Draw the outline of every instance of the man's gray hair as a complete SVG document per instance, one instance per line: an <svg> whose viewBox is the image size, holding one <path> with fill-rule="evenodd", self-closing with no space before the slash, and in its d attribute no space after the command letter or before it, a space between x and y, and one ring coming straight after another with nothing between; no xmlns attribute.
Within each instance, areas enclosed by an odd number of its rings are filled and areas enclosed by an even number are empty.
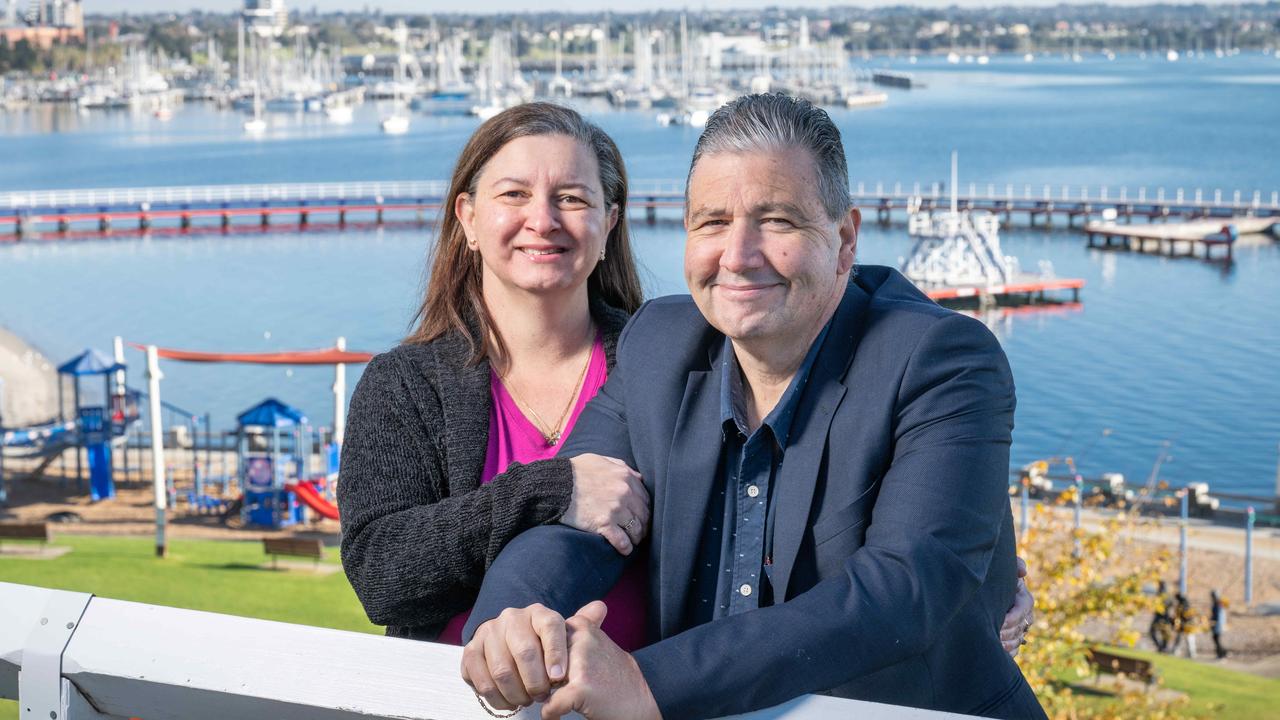
<svg viewBox="0 0 1280 720"><path fill-rule="evenodd" d="M800 148L807 150L814 161L817 173L817 186L824 209L831 220L838 221L851 209L847 164L839 130L825 111L808 101L779 93L743 95L716 110L709 118L695 148L689 171L689 179L699 160L705 155L721 153L774 152ZM686 182L686 207L688 203L688 182Z"/></svg>

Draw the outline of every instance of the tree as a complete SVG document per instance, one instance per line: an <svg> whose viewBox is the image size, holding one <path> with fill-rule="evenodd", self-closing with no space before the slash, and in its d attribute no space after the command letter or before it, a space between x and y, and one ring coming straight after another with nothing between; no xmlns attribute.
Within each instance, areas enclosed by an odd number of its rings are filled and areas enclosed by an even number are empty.
<svg viewBox="0 0 1280 720"><path fill-rule="evenodd" d="M30 72L36 67L38 60L38 54L28 39L24 38L17 41L13 48L11 64L12 69L23 72Z"/></svg>
<svg viewBox="0 0 1280 720"><path fill-rule="evenodd" d="M1123 511L1096 532L1073 529L1063 513L1037 503L1032 524L1021 538L1019 552L1028 564L1029 577L1036 602L1036 620L1016 661L1051 719L1129 720L1185 717L1185 701L1159 701L1153 692L1138 689L1121 692L1112 703L1083 702L1070 685L1091 675L1086 652L1089 646L1100 643L1133 646L1142 635L1133 623L1147 620L1162 599L1145 593L1144 587L1154 586L1169 568L1170 560L1167 550L1132 540L1138 518ZM1069 490L1053 502L1059 506L1074 501L1073 490Z"/></svg>

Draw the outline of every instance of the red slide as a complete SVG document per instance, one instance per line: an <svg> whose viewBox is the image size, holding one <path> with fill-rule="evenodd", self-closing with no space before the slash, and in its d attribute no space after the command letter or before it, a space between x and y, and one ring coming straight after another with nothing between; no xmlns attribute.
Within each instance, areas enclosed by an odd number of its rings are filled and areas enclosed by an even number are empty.
<svg viewBox="0 0 1280 720"><path fill-rule="evenodd" d="M310 482L299 482L301 483L286 485L287 489L294 492L303 503L324 517L335 520L339 519L338 507L321 496Z"/></svg>

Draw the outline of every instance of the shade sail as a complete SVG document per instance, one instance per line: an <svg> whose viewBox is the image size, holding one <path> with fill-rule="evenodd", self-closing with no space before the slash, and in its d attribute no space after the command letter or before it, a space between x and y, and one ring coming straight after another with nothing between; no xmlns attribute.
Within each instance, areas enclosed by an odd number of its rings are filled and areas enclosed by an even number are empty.
<svg viewBox="0 0 1280 720"><path fill-rule="evenodd" d="M275 398L269 398L236 416L238 424L243 427L289 427L297 425L307 424L307 419L301 410L287 405Z"/></svg>
<svg viewBox="0 0 1280 720"><path fill-rule="evenodd" d="M345 351L332 348L292 351L245 353L194 351L165 348L157 348L157 353L160 358L189 362L302 365L322 365L367 363L372 357L372 353L353 351ZM144 351L146 346L135 343L129 345Z"/></svg>
<svg viewBox="0 0 1280 720"><path fill-rule="evenodd" d="M89 347L84 352L59 366L58 373L64 375L85 376L109 374L118 370L124 369L125 365L117 362L95 349Z"/></svg>

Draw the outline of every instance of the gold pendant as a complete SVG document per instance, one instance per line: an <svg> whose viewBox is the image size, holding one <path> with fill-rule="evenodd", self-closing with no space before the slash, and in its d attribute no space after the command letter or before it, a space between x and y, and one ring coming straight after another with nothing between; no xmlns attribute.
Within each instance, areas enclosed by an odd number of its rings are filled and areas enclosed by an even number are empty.
<svg viewBox="0 0 1280 720"><path fill-rule="evenodd" d="M548 436L543 436L548 446L556 446L561 438L561 432L556 430L552 435Z"/></svg>

